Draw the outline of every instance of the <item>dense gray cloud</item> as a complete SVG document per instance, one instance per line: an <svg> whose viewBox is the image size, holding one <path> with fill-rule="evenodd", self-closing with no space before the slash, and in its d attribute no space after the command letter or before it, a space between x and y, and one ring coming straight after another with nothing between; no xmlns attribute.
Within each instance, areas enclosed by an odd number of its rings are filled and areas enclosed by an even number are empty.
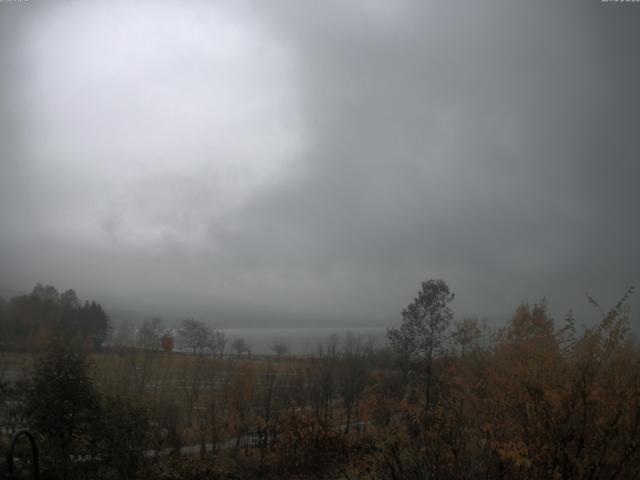
<svg viewBox="0 0 640 480"><path fill-rule="evenodd" d="M639 159L640 66L638 60L640 9L637 5L593 2L390 2L363 0L356 2L49 2L0 3L0 81L2 177L0 181L0 288L23 289L40 280L103 295L156 293L167 302L197 303L204 311L225 304L225 311L269 312L264 319L287 318L393 322L423 279L443 276L457 293L456 311L499 319L520 303L547 297L557 315L580 302L587 288L608 303L640 278L640 259L636 249Z"/></svg>

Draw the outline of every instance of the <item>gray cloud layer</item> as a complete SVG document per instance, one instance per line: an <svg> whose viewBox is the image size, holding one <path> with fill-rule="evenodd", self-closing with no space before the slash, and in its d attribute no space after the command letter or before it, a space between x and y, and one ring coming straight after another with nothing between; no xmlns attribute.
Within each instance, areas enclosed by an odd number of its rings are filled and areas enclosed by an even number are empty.
<svg viewBox="0 0 640 480"><path fill-rule="evenodd" d="M181 3L69 2L0 4L0 83L2 176L0 180L0 287L21 289L41 280L93 292L174 292L185 299L197 294L203 303L225 302L318 318L393 321L424 278L444 277L458 294L456 309L463 314L504 315L520 301L535 301L546 294L558 314L577 304L585 288L609 302L639 279L640 258L636 249L639 159L640 66L638 60L640 6L591 2L362 2Z"/></svg>

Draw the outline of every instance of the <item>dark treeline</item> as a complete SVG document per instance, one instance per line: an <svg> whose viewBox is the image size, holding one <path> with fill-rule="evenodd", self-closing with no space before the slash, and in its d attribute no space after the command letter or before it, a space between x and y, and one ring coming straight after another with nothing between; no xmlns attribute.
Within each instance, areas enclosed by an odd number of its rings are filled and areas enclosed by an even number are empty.
<svg viewBox="0 0 640 480"><path fill-rule="evenodd" d="M128 348L90 357L58 342L49 347L20 382L0 381L0 418L5 434L24 426L37 433L42 446L44 478L217 479L225 478L368 479L440 479L631 479L640 476L640 350L629 330L629 290L613 308L604 311L593 298L588 298L600 318L592 327L578 327L571 313L560 323L551 318L545 302L517 307L509 323L494 330L471 318L455 321L451 306L455 296L441 279L424 282L415 299L402 312L402 322L388 330L389 347L376 350L369 339L353 335L328 337L313 358L286 356L276 348L272 360L239 356L223 358L213 350L207 355L177 355L160 349Z"/></svg>
<svg viewBox="0 0 640 480"><path fill-rule="evenodd" d="M53 286L38 283L30 294L13 297L7 302L0 302L0 348L36 350L47 345L56 335L81 344L87 349L92 349L101 345L109 334L110 320L102 306L94 301L82 303L72 288L61 293Z"/></svg>

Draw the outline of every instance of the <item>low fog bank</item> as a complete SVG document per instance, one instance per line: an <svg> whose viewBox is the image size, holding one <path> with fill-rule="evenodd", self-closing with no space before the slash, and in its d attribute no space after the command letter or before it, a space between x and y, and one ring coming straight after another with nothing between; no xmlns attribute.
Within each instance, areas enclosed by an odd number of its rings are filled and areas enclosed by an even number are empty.
<svg viewBox="0 0 640 480"><path fill-rule="evenodd" d="M317 354L319 346L325 346L333 335L337 337L337 349L341 348L347 335L351 334L366 341L371 341L373 348L382 348L386 343L386 327L302 327L300 328L222 328L221 331L232 341L238 338L244 339L249 347L252 354L261 355L274 355L273 346L277 344L282 344L286 346L289 354L312 356Z"/></svg>

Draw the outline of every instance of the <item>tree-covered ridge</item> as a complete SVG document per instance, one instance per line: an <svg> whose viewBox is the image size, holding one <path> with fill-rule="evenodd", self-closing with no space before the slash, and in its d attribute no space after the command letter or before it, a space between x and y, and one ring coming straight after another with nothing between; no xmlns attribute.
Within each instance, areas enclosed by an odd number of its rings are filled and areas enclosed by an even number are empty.
<svg viewBox="0 0 640 480"><path fill-rule="evenodd" d="M47 345L51 338L58 336L80 342L87 348L91 349L100 346L107 337L110 327L110 319L102 306L94 301L81 301L72 288L60 293L54 286L37 283L30 294L12 297L7 303L0 302L0 342L11 348L25 349L38 348Z"/></svg>

